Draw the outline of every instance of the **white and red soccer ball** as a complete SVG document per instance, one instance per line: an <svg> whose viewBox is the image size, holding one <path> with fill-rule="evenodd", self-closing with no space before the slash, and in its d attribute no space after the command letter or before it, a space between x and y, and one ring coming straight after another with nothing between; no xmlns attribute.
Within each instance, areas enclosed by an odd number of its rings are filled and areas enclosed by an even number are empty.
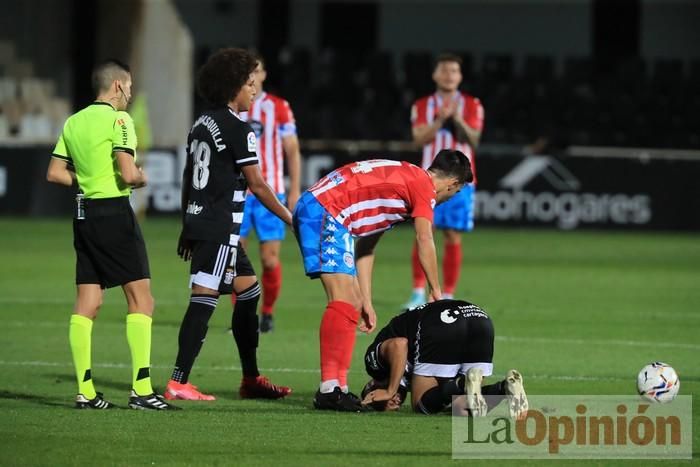
<svg viewBox="0 0 700 467"><path fill-rule="evenodd" d="M679 391L680 385L680 380L675 370L669 365L662 362L653 362L643 367L640 371L637 378L637 385L638 393L645 399L652 402L666 403L670 402L675 398Z"/></svg>

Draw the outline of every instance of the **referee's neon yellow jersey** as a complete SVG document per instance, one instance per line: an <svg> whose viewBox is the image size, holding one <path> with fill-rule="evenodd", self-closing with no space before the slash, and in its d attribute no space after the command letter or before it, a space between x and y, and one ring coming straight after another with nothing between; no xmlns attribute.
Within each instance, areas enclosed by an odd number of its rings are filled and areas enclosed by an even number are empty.
<svg viewBox="0 0 700 467"><path fill-rule="evenodd" d="M109 103L95 102L84 109L67 118L52 155L74 166L78 183L86 198L95 199L129 196L132 190L121 178L119 167L114 152L121 151L136 157L137 140L132 119L127 112L115 110Z"/></svg>

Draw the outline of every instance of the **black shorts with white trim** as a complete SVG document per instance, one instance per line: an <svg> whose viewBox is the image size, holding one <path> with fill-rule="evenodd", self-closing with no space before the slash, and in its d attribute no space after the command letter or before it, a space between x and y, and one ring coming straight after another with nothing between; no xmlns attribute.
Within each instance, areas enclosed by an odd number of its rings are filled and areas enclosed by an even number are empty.
<svg viewBox="0 0 700 467"><path fill-rule="evenodd" d="M241 245L235 246L201 240L195 241L192 249L190 288L194 284L217 291L224 296L233 293L233 281L235 277L244 276L254 276L255 272L250 261Z"/></svg>

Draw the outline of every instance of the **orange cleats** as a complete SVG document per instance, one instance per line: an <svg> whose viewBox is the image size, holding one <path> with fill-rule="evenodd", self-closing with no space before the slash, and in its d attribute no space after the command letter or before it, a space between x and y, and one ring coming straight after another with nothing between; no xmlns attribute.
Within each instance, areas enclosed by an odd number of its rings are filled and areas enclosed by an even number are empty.
<svg viewBox="0 0 700 467"><path fill-rule="evenodd" d="M165 399L170 400L191 400L212 401L216 399L215 396L204 394L197 390L197 387L188 382L184 384L179 383L173 380L169 380L164 395Z"/></svg>
<svg viewBox="0 0 700 467"><path fill-rule="evenodd" d="M261 375L254 378L250 377L243 377L239 391L241 399L254 399L258 398L263 399L277 399L285 397L292 392L291 388L283 386L278 386L271 383L267 377Z"/></svg>

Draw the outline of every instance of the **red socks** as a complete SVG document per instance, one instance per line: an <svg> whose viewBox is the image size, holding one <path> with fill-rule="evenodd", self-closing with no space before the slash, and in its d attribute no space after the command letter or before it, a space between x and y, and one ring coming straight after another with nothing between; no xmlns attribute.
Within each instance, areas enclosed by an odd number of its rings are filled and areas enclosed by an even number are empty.
<svg viewBox="0 0 700 467"><path fill-rule="evenodd" d="M417 244L414 242L412 253L412 267L413 289L419 289L424 288L426 283L426 279L421 265L419 259Z"/></svg>
<svg viewBox="0 0 700 467"><path fill-rule="evenodd" d="M353 306L346 302L336 300L328 303L322 318L319 332L320 338L321 382L336 380L342 386L347 384L347 373L351 363L356 334L356 329L360 314Z"/></svg>
<svg viewBox="0 0 700 467"><path fill-rule="evenodd" d="M443 266L443 281L444 279L443 293L453 295L460 276L462 257L462 252L461 243L455 244L446 244L444 249Z"/></svg>
<svg viewBox="0 0 700 467"><path fill-rule="evenodd" d="M262 301L263 301L261 310L262 314L272 315L273 311L273 308L281 289L282 276L281 267L281 263L278 263L274 268L268 269L264 269L262 277L262 287L263 291L262 296Z"/></svg>

